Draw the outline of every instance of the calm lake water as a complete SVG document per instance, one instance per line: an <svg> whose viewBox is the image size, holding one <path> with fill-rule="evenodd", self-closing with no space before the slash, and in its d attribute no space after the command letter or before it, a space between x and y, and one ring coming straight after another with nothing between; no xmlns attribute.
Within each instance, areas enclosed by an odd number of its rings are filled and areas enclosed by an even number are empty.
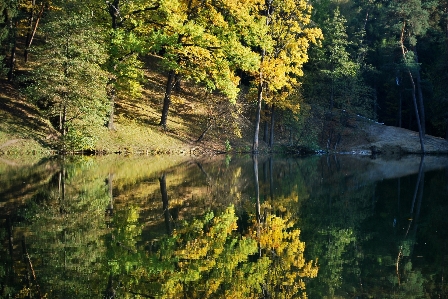
<svg viewBox="0 0 448 299"><path fill-rule="evenodd" d="M261 156L254 158L248 155L199 158L177 156L155 157L127 157L119 156L54 158L30 167L15 166L4 157L0 161L0 236L2 243L0 254L0 298L304 298L367 298L448 298L448 157L412 157L386 161L364 157L342 156L319 156L303 158L288 158Z"/></svg>

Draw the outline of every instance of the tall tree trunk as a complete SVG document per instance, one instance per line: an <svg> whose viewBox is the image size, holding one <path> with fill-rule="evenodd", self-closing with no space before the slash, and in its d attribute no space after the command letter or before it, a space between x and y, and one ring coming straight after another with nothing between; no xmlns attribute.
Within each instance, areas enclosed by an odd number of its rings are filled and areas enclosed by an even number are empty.
<svg viewBox="0 0 448 299"><path fill-rule="evenodd" d="M33 25L34 20L34 16L35 4L36 6L35 0L31 0L31 7L29 16L28 21L28 27L25 44L24 57L25 62L28 62L29 47L30 47L34 30Z"/></svg>
<svg viewBox="0 0 448 299"><path fill-rule="evenodd" d="M259 136L260 118L261 110L263 99L263 84L264 86L263 77L263 72L262 65L267 51L263 48L261 54L260 62L259 77L257 97L257 102L256 113L255 126L253 144L252 151L254 154L258 154L258 146L259 144L258 140ZM270 22L270 11L271 13L272 0L266 0L265 4L266 12L266 20L265 25L268 26Z"/></svg>
<svg viewBox="0 0 448 299"><path fill-rule="evenodd" d="M265 104L264 107L263 112L264 110L264 115L263 132L263 141L267 143L268 143L268 127L269 129L268 123L266 119L267 114L268 114L267 110L268 110L267 104Z"/></svg>
<svg viewBox="0 0 448 299"><path fill-rule="evenodd" d="M258 154L258 147L259 143L258 139L259 135L260 119L261 108L263 95L263 84L261 81L258 85L258 93L257 102L256 113L255 126L253 144L252 150L254 154ZM262 74L260 69L260 81L262 78Z"/></svg>
<svg viewBox="0 0 448 299"><path fill-rule="evenodd" d="M329 107L330 113L331 113L334 106L334 80L332 77L331 81L330 92L330 102Z"/></svg>
<svg viewBox="0 0 448 299"><path fill-rule="evenodd" d="M116 292L114 288L113 287L113 280L112 273L109 274L108 284L106 290L105 290L103 298L106 299L114 299L116 295Z"/></svg>
<svg viewBox="0 0 448 299"><path fill-rule="evenodd" d="M160 125L165 129L166 129L167 120L169 109L169 107L171 103L171 93L174 86L175 80L175 76L176 76L174 71L169 71L168 76L165 93L163 105L161 120L159 124Z"/></svg>
<svg viewBox="0 0 448 299"><path fill-rule="evenodd" d="M17 29L18 23L16 22L14 27L13 23L11 20L11 25L13 41L10 54L9 65L9 70L7 75L8 81L12 81L14 76L15 65L16 61L16 47L17 33Z"/></svg>
<svg viewBox="0 0 448 299"><path fill-rule="evenodd" d="M409 77L413 88L412 95L413 103L416 117L418 129L419 131L419 137L421 146L421 150L423 154L425 154L424 143L424 137L421 124L418 106L417 107L416 91L416 87L413 79L412 74L410 70L408 70Z"/></svg>
<svg viewBox="0 0 448 299"><path fill-rule="evenodd" d="M28 60L28 53L29 49L28 46L30 42L33 29L34 13L35 4L35 0L31 0L31 7L29 16L28 21L28 28L27 32L25 45L24 56L25 62L29 61Z"/></svg>
<svg viewBox="0 0 448 299"><path fill-rule="evenodd" d="M422 154L425 154L424 143L424 136L421 124L418 106L417 107L416 90L416 86L410 69L408 67L407 69L408 74L412 85L412 96L414 107L417 123L418 128ZM402 29L400 41L400 46L402 51L402 55L404 62L406 59L406 52L404 44L404 36L406 23L404 23L402 27Z"/></svg>
<svg viewBox="0 0 448 299"><path fill-rule="evenodd" d="M274 124L275 117L274 112L275 114L275 106L276 105L272 104L271 109L271 117L270 132L269 147L272 149L274 142L274 132L275 122Z"/></svg>
<svg viewBox="0 0 448 299"><path fill-rule="evenodd" d="M421 77L420 68L418 68L416 75L416 82L418 94L418 101L420 117L420 121L422 130L422 134L424 138L425 137L426 131L426 125L424 103L422 90L421 81ZM415 48L414 50L416 63L418 64L418 58L417 49Z"/></svg>
<svg viewBox="0 0 448 299"><path fill-rule="evenodd" d="M110 109L108 123L108 129L111 130L115 130L114 117L115 107L115 90L114 83L111 83L110 86L109 98L110 104Z"/></svg>
<svg viewBox="0 0 448 299"><path fill-rule="evenodd" d="M116 82L113 78L109 83L110 88L109 92L110 110L109 116L108 123L107 125L109 130L115 130L114 118L115 112L115 105L116 91L115 86ZM109 5L108 10L109 14L111 18L111 28L115 31L118 27L118 17L120 16L119 5L120 4L119 0L115 0L111 3L112 2L105 2Z"/></svg>
<svg viewBox="0 0 448 299"><path fill-rule="evenodd" d="M109 14L111 17L111 25L114 30L118 28L118 17L120 16L119 3L120 5L119 0L115 0L111 3L108 1L105 2L109 5Z"/></svg>
<svg viewBox="0 0 448 299"><path fill-rule="evenodd" d="M265 120L264 119L263 126L263 141L267 143L268 142L269 130L269 126L267 121Z"/></svg>

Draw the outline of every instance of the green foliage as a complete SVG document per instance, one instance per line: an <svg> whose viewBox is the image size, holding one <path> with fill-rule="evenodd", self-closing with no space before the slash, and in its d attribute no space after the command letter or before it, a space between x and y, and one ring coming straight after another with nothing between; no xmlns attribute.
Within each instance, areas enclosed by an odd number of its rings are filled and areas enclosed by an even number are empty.
<svg viewBox="0 0 448 299"><path fill-rule="evenodd" d="M18 5L17 1L8 0L0 2L0 75L4 75L6 71L4 63L5 58L5 54L10 51L11 43L11 35L14 33L11 31L15 30L13 27L14 18L16 17L19 11Z"/></svg>
<svg viewBox="0 0 448 299"><path fill-rule="evenodd" d="M144 44L138 36L134 33L121 28L116 29L112 29L110 33L110 45L108 46L109 58L107 65L110 73L114 80L114 87L119 97L128 96L133 98L137 98L141 97L142 89L143 72L142 68L143 64L140 60L138 55L144 51Z"/></svg>
<svg viewBox="0 0 448 299"><path fill-rule="evenodd" d="M99 127L103 126L108 112L106 86L108 75L101 67L106 62L107 56L102 42L104 38L99 28L94 27L88 11L68 10L76 6L71 2L64 2L62 7L49 12L46 21L42 26L47 38L45 43L36 54L39 63L28 80L32 80L32 84L27 88L27 92L32 100L40 106L62 135L61 141L64 149L73 150L92 148L95 140L100 137L96 134Z"/></svg>
<svg viewBox="0 0 448 299"><path fill-rule="evenodd" d="M369 118L374 118L372 107L373 107L373 90L365 83L365 75L370 70L365 66L364 61L357 59L354 53L350 53L350 49L353 45L348 36L345 17L340 14L339 9L336 9L331 17L324 20L322 27L323 33L325 38L322 44L322 48L312 49L310 65L314 70L306 75L303 91L305 99L312 105L320 105L326 107L343 109L352 113L360 114Z"/></svg>
<svg viewBox="0 0 448 299"><path fill-rule="evenodd" d="M246 7L243 3L238 7L230 1L226 2L206 1L190 1L179 0L175 1L161 1L160 7L149 17L156 25L147 32L149 50L156 54L161 54L164 68L175 73L185 79L203 83L210 90L220 90L234 102L238 93L239 78L233 73L238 68L245 70L254 70L257 66L257 55L241 43L240 39L242 31L237 29L241 24L234 23L245 9L249 9L253 6Z"/></svg>

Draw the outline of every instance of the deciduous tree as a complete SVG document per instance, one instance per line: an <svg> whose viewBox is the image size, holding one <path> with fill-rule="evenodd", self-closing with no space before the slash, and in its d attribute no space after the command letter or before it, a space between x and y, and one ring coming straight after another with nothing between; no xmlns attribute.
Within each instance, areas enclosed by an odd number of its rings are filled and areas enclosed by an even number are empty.
<svg viewBox="0 0 448 299"><path fill-rule="evenodd" d="M261 108L263 100L269 103L274 103L278 106L287 107L293 109L298 109L298 106L287 102L288 96L291 92L299 83L297 78L303 75L302 65L308 60L307 52L310 44L317 43L322 36L321 30L311 25L311 14L312 6L305 1L297 0L280 1L272 0L267 0L261 8L260 13L265 17L265 26L267 30L266 34L260 35L260 42L261 54L260 67L256 75L257 93L257 102L255 120L254 140L252 149L254 153L258 153L258 140Z"/></svg>
<svg viewBox="0 0 448 299"><path fill-rule="evenodd" d="M31 77L32 83L27 90L31 98L42 108L61 134L61 140L62 150L67 150L93 148L95 139L99 137L98 131L105 123L107 112L107 101L106 86L108 75L102 68L107 58L106 52L103 45L104 36L99 28L94 26L90 11L72 1L54 2L53 10L48 13L43 29L46 35L46 42L37 52L39 64L32 73Z"/></svg>

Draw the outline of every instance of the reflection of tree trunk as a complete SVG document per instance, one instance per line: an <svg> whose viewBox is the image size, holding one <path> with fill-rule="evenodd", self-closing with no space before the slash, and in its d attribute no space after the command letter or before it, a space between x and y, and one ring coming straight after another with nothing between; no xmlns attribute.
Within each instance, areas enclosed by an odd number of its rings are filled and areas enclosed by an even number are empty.
<svg viewBox="0 0 448 299"><path fill-rule="evenodd" d="M274 199L274 188L273 171L273 159L271 155L269 158L269 165L270 183L270 198L272 202Z"/></svg>
<svg viewBox="0 0 448 299"><path fill-rule="evenodd" d="M257 155L253 155L253 161L255 185L255 189L256 207L256 214L257 222L260 223L261 221L261 216L260 197L259 187L258 168L258 157Z"/></svg>
<svg viewBox="0 0 448 299"><path fill-rule="evenodd" d="M255 153L253 156L254 182L255 184L256 211L257 227L257 236L258 238L260 234L261 218L261 213L260 196L259 189L258 168L258 157ZM259 243L258 246L259 255L261 258L261 247Z"/></svg>
<svg viewBox="0 0 448 299"><path fill-rule="evenodd" d="M274 128L275 124L274 123L275 116L274 114L275 110L275 106L276 105L272 104L271 109L271 119L270 132L269 147L271 148L273 147L274 139Z"/></svg>
<svg viewBox="0 0 448 299"><path fill-rule="evenodd" d="M15 284L14 283L15 272L14 267L14 256L13 249L14 251L13 232L13 228L11 216L8 216L7 218L8 234L8 238L9 252L10 258L9 263L10 263L9 267L10 269L10 273L9 277L11 285Z"/></svg>
<svg viewBox="0 0 448 299"><path fill-rule="evenodd" d="M31 277L33 281L35 286L36 286L39 293L39 298L43 298L40 294L40 288L38 284L36 284L37 278L36 280L36 275L34 269L31 259L27 250L25 238L24 236L22 240L23 260L26 265L27 269L27 281L28 287L30 290L32 286L31 279ZM30 299L31 297L31 291L30 293Z"/></svg>
<svg viewBox="0 0 448 299"><path fill-rule="evenodd" d="M422 155L421 158L418 175L416 183L410 212L411 216L410 221L405 235L405 239L407 237L411 227L411 226L414 221L414 227L412 239L414 240L410 249L411 254L413 251L413 246L414 248L418 224L417 222L419 217L421 204L423 198L424 176L424 155ZM400 276L399 269L400 261L403 256L403 248L404 247L400 246L396 264L396 268L398 281L400 285ZM414 215L415 201L418 195L417 209Z"/></svg>
<svg viewBox="0 0 448 299"><path fill-rule="evenodd" d="M59 173L59 184L58 188L59 194L60 208L60 212L65 211L65 206L64 208L65 202L65 173L66 171L64 165L62 165L62 167Z"/></svg>
<svg viewBox="0 0 448 299"><path fill-rule="evenodd" d="M13 259L13 232L11 216L9 216L7 217L8 233L9 252L11 260Z"/></svg>
<svg viewBox="0 0 448 299"><path fill-rule="evenodd" d="M421 158L417 180L414 192L413 199L410 212L411 216L414 212L414 210L415 200L416 200L419 189L423 189L419 186L422 185L421 179L424 174L423 174L424 156L421 157Z"/></svg>
<svg viewBox="0 0 448 299"><path fill-rule="evenodd" d="M201 163L197 162L196 163L201 171L206 177L206 179L207 185L211 185L212 181L212 179L204 169Z"/></svg>
<svg viewBox="0 0 448 299"><path fill-rule="evenodd" d="M159 176L160 187L162 198L163 208L165 221L167 233L169 236L172 232L171 217L169 210L169 204L167 192L166 181L166 176L164 173L160 178Z"/></svg>
<svg viewBox="0 0 448 299"><path fill-rule="evenodd" d="M418 221L420 213L421 204L423 199L424 185L424 178L425 174L424 171L422 171L421 178L418 184L419 185L418 198L417 206L414 218L415 223L414 226L414 239L416 236L418 224Z"/></svg>
<svg viewBox="0 0 448 299"><path fill-rule="evenodd" d="M264 160L263 165L263 181L266 183L268 179L268 169L267 171L268 164L268 160Z"/></svg>
<svg viewBox="0 0 448 299"><path fill-rule="evenodd" d="M402 128L402 92L400 88L399 95L399 101L398 118L398 127Z"/></svg>
<svg viewBox="0 0 448 299"><path fill-rule="evenodd" d="M400 215L400 207L401 191L401 178L398 178L398 184L397 189L398 187L397 194L397 215ZM396 220L395 218L394 225L397 226Z"/></svg>
<svg viewBox="0 0 448 299"><path fill-rule="evenodd" d="M109 216L113 216L114 212L114 208L113 191L113 180L114 174L110 173L109 173L108 177L106 180L108 187L109 200L109 204L107 208L106 209L106 214Z"/></svg>

